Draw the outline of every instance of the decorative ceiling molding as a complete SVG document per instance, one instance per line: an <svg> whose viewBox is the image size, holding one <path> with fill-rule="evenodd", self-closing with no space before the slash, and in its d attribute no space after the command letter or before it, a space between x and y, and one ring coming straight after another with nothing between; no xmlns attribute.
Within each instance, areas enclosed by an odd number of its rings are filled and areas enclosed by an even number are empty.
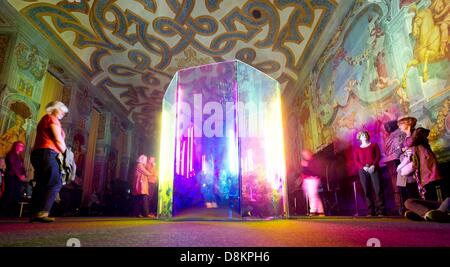
<svg viewBox="0 0 450 267"><path fill-rule="evenodd" d="M11 25L9 24L7 19L5 18L0 14L0 27L10 27Z"/></svg>
<svg viewBox="0 0 450 267"><path fill-rule="evenodd" d="M162 0L99 0L63 1L53 0L34 2L19 0L7 0L10 4L32 23L35 27L70 59L98 89L107 90L124 106L132 120L140 121L148 132L155 130L148 127L155 124L143 117L153 118L160 111L161 99L167 86L175 72L179 69L236 58L253 66L276 79L282 84L282 88L293 87L304 64L315 48L321 35L329 24L333 14L339 7L337 0L279 0L237 1L203 0L192 1Z"/></svg>

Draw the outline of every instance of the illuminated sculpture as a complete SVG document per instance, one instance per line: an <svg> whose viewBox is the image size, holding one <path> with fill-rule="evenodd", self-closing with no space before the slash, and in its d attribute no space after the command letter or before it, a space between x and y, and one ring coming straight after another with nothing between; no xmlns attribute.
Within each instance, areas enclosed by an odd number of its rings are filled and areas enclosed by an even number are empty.
<svg viewBox="0 0 450 267"><path fill-rule="evenodd" d="M225 219L238 219L249 216L253 218L282 217L287 216L286 180L280 92L279 83L265 74L242 62L235 60L195 67L181 70L176 73L168 87L163 100L160 151L160 162L158 208L158 218L181 217L191 211L202 211L204 215L213 212Z"/></svg>

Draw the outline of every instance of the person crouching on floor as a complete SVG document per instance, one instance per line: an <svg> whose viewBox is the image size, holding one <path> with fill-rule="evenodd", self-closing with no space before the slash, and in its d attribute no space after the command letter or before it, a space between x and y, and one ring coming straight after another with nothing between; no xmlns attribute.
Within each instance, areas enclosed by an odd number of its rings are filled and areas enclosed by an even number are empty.
<svg viewBox="0 0 450 267"><path fill-rule="evenodd" d="M450 198L448 197L442 202L434 201L419 199L409 199L405 201L405 205L408 210L405 213L405 218L416 221L424 221L445 222L450 223Z"/></svg>

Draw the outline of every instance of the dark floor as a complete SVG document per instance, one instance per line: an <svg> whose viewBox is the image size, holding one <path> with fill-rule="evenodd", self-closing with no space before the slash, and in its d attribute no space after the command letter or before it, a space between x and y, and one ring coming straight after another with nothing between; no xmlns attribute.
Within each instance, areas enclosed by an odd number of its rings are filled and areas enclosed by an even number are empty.
<svg viewBox="0 0 450 267"><path fill-rule="evenodd" d="M25 219L0 219L0 246L48 246L57 247L66 246L67 241L71 238L77 238L82 246L126 246L135 247L139 246L168 247L277 247L281 246L292 247L320 247L324 246L339 247L362 247L367 246L367 241L372 238L378 239L382 247L450 246L450 224L408 221L402 218L374 218L326 217L317 218L303 217L280 220L254 221L162 221L140 218L107 218L80 217L76 218L57 218L57 222L48 224L35 223L31 224Z"/></svg>

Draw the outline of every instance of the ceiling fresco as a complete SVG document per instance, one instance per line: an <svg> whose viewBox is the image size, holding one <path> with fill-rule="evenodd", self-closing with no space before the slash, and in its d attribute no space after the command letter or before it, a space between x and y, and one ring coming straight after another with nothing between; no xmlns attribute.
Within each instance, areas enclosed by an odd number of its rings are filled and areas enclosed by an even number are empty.
<svg viewBox="0 0 450 267"><path fill-rule="evenodd" d="M69 59L70 64L75 64L98 89L110 91L124 106L128 113L130 119L144 127L151 134L154 130L154 120L161 109L161 102L165 89L176 71L183 68L237 58L255 67L278 80L284 89L294 85L302 68L302 64L315 48L321 34L330 22L332 16L339 6L339 0L278 0L268 1L194 0L190 1L168 0L83 0L56 1L6 0L24 16Z"/></svg>

